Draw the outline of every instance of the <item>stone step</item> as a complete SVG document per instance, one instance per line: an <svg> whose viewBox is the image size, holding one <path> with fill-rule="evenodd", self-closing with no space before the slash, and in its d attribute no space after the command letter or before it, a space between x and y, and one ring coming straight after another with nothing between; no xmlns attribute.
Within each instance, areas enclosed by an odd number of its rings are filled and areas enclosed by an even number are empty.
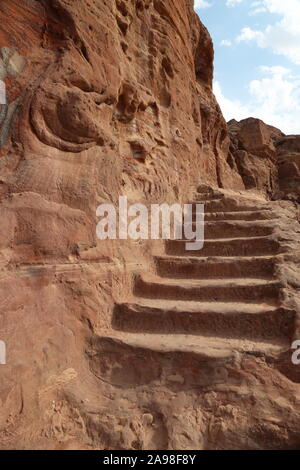
<svg viewBox="0 0 300 470"><path fill-rule="evenodd" d="M262 221L263 222L245 221L210 221L204 220L204 234L205 238L211 239L222 238L232 238L255 237L271 235L274 231L274 225L272 225L268 222ZM194 232L196 225L194 221L192 224L188 224L187 228L191 227Z"/></svg>
<svg viewBox="0 0 300 470"><path fill-rule="evenodd" d="M235 302L228 303L220 302L203 302L164 300L136 299L136 302L118 304L115 308L113 316L113 327L118 330L145 333L206 335L210 337L237 338L247 338L252 340L277 338L288 341L293 334L294 318L294 312L288 311L271 304L250 304L243 302L239 303Z"/></svg>
<svg viewBox="0 0 300 470"><path fill-rule="evenodd" d="M179 354L181 353L194 355L203 360L214 360L233 359L235 356L234 352L246 352L258 355L267 355L277 354L290 346L289 342L284 340L268 340L260 341L256 340L252 341L246 339L242 341L231 338L210 337L198 335L170 334L161 334L135 333L115 331L107 336L97 337L97 348L101 354L103 351L114 352L117 348L122 347L126 350L133 348L136 356L136 350L145 350L156 353L169 355L171 353Z"/></svg>
<svg viewBox="0 0 300 470"><path fill-rule="evenodd" d="M266 204L262 204L258 205L253 202L239 201L233 199L221 198L223 199L209 200L204 200L196 199L188 203L193 205L194 210L196 210L196 204L205 204L205 212L227 212L256 211L267 210L271 211L271 207Z"/></svg>
<svg viewBox="0 0 300 470"><path fill-rule="evenodd" d="M217 212L209 212L205 210L205 221L219 221L223 220L226 221L235 220L248 221L271 220L275 220L279 218L273 211L267 210L246 211L224 212L225 211Z"/></svg>
<svg viewBox="0 0 300 470"><path fill-rule="evenodd" d="M224 194L220 192L216 191L207 192L209 191L205 192L197 192L195 196L195 200L205 201L214 200L220 200L224 198Z"/></svg>
<svg viewBox="0 0 300 470"><path fill-rule="evenodd" d="M90 356L89 365L95 376L104 382L124 389L140 387L151 384L151 389L167 387L173 391L209 387L215 384L228 385L228 372L240 359L240 353L247 353L266 358L274 359L283 351L289 349L286 341L277 340L253 341L211 337L176 334L148 334L121 332L113 332L108 336L96 336L93 341L93 350Z"/></svg>
<svg viewBox="0 0 300 470"><path fill-rule="evenodd" d="M207 279L203 280L162 278L154 275L143 274L136 277L134 285L134 294L139 297L157 299L158 303L162 299L210 301L213 302L232 301L255 302L270 299L276 300L279 296L281 285L278 281L273 281L261 279Z"/></svg>
<svg viewBox="0 0 300 470"><path fill-rule="evenodd" d="M274 255L279 253L280 243L273 238L264 236L262 237L228 238L212 239L205 239L204 245L201 250L192 251L186 250L186 240L165 240L166 253L170 255L197 256L247 256Z"/></svg>
<svg viewBox="0 0 300 470"><path fill-rule="evenodd" d="M162 277L205 279L220 278L242 278L247 273L247 278L266 278L271 279L274 275L276 257L271 256L251 257L214 257L205 257L199 258L195 257L165 256L156 256L155 259L157 274Z"/></svg>

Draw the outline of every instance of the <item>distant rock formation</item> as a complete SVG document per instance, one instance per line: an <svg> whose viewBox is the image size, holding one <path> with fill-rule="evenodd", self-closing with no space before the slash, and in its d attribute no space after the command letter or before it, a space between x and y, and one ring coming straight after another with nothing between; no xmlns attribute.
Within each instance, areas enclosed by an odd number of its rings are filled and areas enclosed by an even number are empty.
<svg viewBox="0 0 300 470"><path fill-rule="evenodd" d="M300 204L300 135L288 135L290 136L285 136L276 140L277 161L279 177L279 198L284 198L296 201Z"/></svg>
<svg viewBox="0 0 300 470"><path fill-rule="evenodd" d="M294 135L287 136L279 130L269 125L258 119L253 118L249 118L238 122L232 119L228 124L231 141L229 153L229 161L234 161L243 180L246 189L256 189L261 190L274 199L288 199L300 202L300 136Z"/></svg>

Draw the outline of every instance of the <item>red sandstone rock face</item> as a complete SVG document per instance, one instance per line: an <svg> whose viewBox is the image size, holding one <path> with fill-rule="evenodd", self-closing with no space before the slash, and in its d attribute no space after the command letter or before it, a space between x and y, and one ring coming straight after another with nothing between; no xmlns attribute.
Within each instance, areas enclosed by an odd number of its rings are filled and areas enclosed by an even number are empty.
<svg viewBox="0 0 300 470"><path fill-rule="evenodd" d="M278 160L279 182L279 196L283 198L294 200L298 202L300 201L300 184L299 186L300 178L300 135L290 135L277 140L276 147Z"/></svg>
<svg viewBox="0 0 300 470"><path fill-rule="evenodd" d="M277 157L275 145L276 139L285 135L276 128L267 125L259 119L250 118L238 122L233 120L228 123L231 140L230 156L235 161L244 182L246 189L258 189L263 191L270 196L274 194L278 188L278 178Z"/></svg>
<svg viewBox="0 0 300 470"><path fill-rule="evenodd" d="M231 145L229 155L229 159L234 161L243 179L246 189L256 189L261 190L273 198L279 199L282 198L299 201L299 180L300 170L299 166L300 150L300 136L294 135L286 136L279 130L267 124L258 119L250 118L239 122L232 120L228 124L231 140Z"/></svg>
<svg viewBox="0 0 300 470"><path fill-rule="evenodd" d="M152 316L159 312L163 335L145 334L135 322L119 325L115 306L125 305L139 288L146 297L154 287L176 304L183 286L165 281L156 287L149 280L141 286L133 274L154 271L154 243L122 241L99 242L96 238L96 207L103 202L117 202L118 195L127 195L131 202L187 201L201 182L233 190L255 187L273 190L273 144L263 129L257 148L242 129L241 136L252 165L249 184L247 167L228 151L230 143L226 125L212 92L213 50L209 34L194 13L191 0L46 0L2 0L0 8L0 79L6 81L7 103L0 105L0 181L1 185L0 278L0 340L7 342L7 365L0 367L0 448L9 448L88 448L137 449L296 448L299 444L299 374L288 362L290 336L298 334L297 276L294 207L288 203L275 207L277 220L283 217L280 228L274 223L269 234L268 209L261 208L262 200L242 201L234 194L226 194L217 208L235 220L242 207L243 221L210 227L213 242L207 245L207 257L222 256L209 270L210 276L235 277L242 270L270 276L268 256L281 247L286 254L276 258L275 282L215 283L198 292L193 276L208 284L204 269L188 267L193 261L163 259L176 277L176 268L187 277L186 302L215 301L217 295L231 302L222 312L206 305L208 319L204 335L190 337L194 315L189 303L180 307L192 320L181 322L180 312L166 306L156 294L158 305L145 308L150 321L141 325L147 329L157 325ZM281 306L269 305L258 325L262 325L272 315L272 343L256 325L255 313L266 307L262 297L262 306L239 307L241 291L249 296L255 287L272 302L283 295ZM240 234L257 234L248 244L253 255L246 267L240 268L239 254L248 246ZM216 240L216 233L229 237L231 229L242 238L230 247ZM267 161L271 171L261 178L255 166L258 157ZM266 221L249 229L247 223L255 217ZM266 267L254 258L259 255L266 255ZM130 327L137 336L125 333ZM263 233L272 239L260 240ZM247 314L236 323L241 312Z"/></svg>

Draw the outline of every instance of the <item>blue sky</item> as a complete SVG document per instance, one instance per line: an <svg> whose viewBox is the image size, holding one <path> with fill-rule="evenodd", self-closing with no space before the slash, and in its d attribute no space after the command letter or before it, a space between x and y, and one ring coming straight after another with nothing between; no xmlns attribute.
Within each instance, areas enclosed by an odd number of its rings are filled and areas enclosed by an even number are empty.
<svg viewBox="0 0 300 470"><path fill-rule="evenodd" d="M208 28L213 38L215 50L215 75L214 90L226 119L234 118L238 120L251 116L260 118L266 122L280 128L284 133L300 133L300 0L195 0L195 8L202 21Z"/></svg>

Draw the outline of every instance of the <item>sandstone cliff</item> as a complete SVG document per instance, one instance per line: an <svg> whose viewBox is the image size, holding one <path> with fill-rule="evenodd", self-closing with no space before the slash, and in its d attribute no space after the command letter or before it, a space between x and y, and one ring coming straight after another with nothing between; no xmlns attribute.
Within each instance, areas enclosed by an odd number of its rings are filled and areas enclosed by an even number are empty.
<svg viewBox="0 0 300 470"><path fill-rule="evenodd" d="M229 153L229 160L234 161L243 180L246 189L257 189L268 195L271 199L287 199L299 202L300 140L300 136L294 135L286 136L279 130L269 125L258 119L250 118L238 122L234 120L230 121L228 125L231 141Z"/></svg>
<svg viewBox="0 0 300 470"><path fill-rule="evenodd" d="M90 449L293 448L299 445L299 375L289 362L289 347L299 328L297 296L297 225L294 205L288 201L269 206L262 196L243 197L241 190L258 188L270 193L278 185L272 137L283 138L276 130L267 137L262 130L260 142L254 148L245 131L231 143L227 126L212 91L213 49L209 34L193 11L193 0L2 0L0 7L0 78L6 85L6 104L0 104L0 264L0 338L7 344L7 364L0 367L0 448ZM96 237L96 207L103 202L117 203L119 195L127 195L131 202L185 202L196 195L200 185L200 195L208 196L213 226L209 228L211 238L198 268L191 259L181 260L181 245L166 244L167 260L161 246L148 242L116 241L99 242ZM278 140L279 152L293 153L291 139L288 144ZM217 239L231 235L241 241L221 245ZM262 173L257 159L266 157L268 169ZM242 211L241 222L222 221L224 211L236 221ZM248 260L240 260L244 255L250 233ZM239 281L245 270L253 280ZM151 277L154 271L167 281ZM145 299L136 304L136 296Z"/></svg>

